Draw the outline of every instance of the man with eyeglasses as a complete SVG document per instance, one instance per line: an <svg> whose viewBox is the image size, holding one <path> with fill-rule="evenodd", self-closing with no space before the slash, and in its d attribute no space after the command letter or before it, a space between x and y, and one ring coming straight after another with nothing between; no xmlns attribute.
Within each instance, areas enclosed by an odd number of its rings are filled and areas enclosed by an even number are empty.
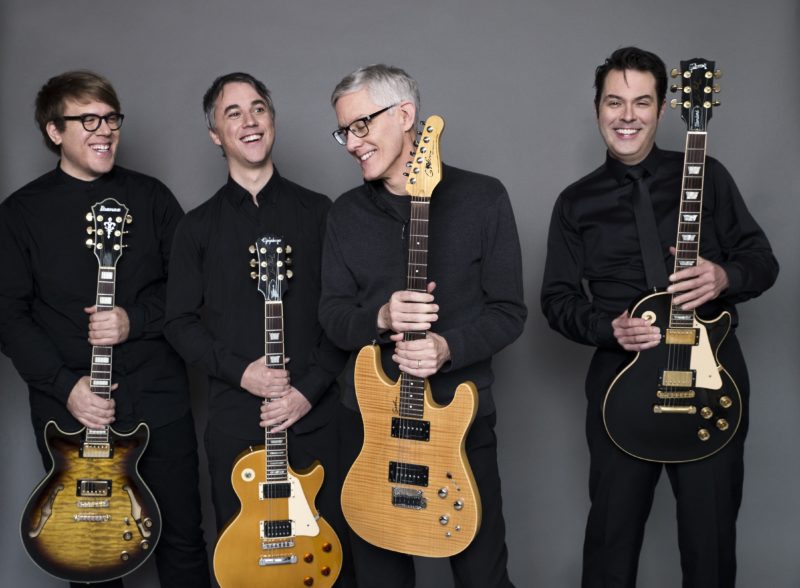
<svg viewBox="0 0 800 588"><path fill-rule="evenodd" d="M51 419L64 431L111 426L123 433L144 422L150 427L149 443L138 466L140 474L155 495L162 517L162 530L155 554L160 583L165 587L210 585L207 555L201 527L197 446L184 363L162 336L167 264L174 230L183 213L173 194L158 180L114 165L123 117L116 92L107 79L88 71L71 71L52 78L41 88L36 100L35 117L48 148L61 157L56 168L16 191L0 207L0 345L29 387L32 424L45 469L51 468L51 459L44 444L43 429ZM114 310L100 311L92 304L97 295L98 265L96 257L84 245L89 207L111 196L128 207L132 220L117 267ZM104 399L90 391L89 371L93 345L114 346L112 399ZM121 579L95 586L122 586Z"/></svg>
<svg viewBox="0 0 800 588"><path fill-rule="evenodd" d="M187 214L177 228L170 267L165 333L187 362L207 373L210 397L205 438L217 528L220 532L239 510L240 504L231 484L231 470L238 456L250 447L265 445L264 429L270 425L273 433L287 430L290 466L297 470L319 460L325 468L325 478L316 503L321 515L334 527L345 549L344 564L336 586L350 586L349 552L339 497L337 428L334 418L338 408L336 379L348 358L327 339L317 319L322 245L330 198L293 183L280 174L273 162L272 151L275 138L274 107L270 92L262 82L248 73L237 72L218 77L204 95L203 106L210 140L220 148L227 165L228 181L207 201ZM266 234L281 236L290 250L292 277L285 285L283 298L285 369L269 368L265 359L264 299L252 277L250 246Z"/></svg>
<svg viewBox="0 0 800 588"><path fill-rule="evenodd" d="M483 502L482 527L469 547L449 559L457 587L486 588L512 586L507 573L507 555L494 430L496 415L491 392L493 356L521 334L526 316L523 294L520 248L512 209L506 190L498 180L445 165L441 179L430 200L428 268L431 279L426 293L405 290L410 200L405 191L406 165L413 153L419 106L418 84L401 69L380 64L364 67L343 78L330 97L340 126L332 135L358 163L365 183L338 197L329 214L323 259L320 321L333 342L355 355L362 346L375 342L380 343L383 369L394 380L403 372L428 379L436 403L449 404L458 384L471 379L479 390L479 408L466 440L467 455ZM360 587L400 588L415 585L412 557L373 546L351 532L357 580ZM344 415L341 420L342 464L347 471L363 445L363 426L355 400L353 368L345 371ZM408 331L428 331L425 339L404 342L403 334Z"/></svg>

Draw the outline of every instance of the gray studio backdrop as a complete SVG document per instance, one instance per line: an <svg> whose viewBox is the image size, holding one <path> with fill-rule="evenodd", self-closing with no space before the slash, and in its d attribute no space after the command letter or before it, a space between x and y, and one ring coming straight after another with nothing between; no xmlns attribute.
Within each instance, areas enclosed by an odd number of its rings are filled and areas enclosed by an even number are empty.
<svg viewBox="0 0 800 588"><path fill-rule="evenodd" d="M336 122L327 100L337 80L357 66L380 61L402 66L421 82L423 114L440 113L446 120L442 151L448 163L500 177L510 192L522 241L529 319L523 336L496 359L499 451L511 575L518 587L561 588L579 586L583 531L587 510L588 453L585 445L583 379L591 351L550 332L538 308L539 290L550 210L559 190L601 163L605 152L594 122L591 87L594 67L616 47L635 43L659 53L670 67L692 57L714 58L723 70L721 105L710 124L709 151L732 171L750 208L770 238L783 269L777 285L762 297L742 305L740 335L752 378L751 424L746 449L746 483L738 530L739 586L800 587L800 468L800 400L798 396L798 153L798 0L676 0L672 1L616 0L593 3L571 0L365 2L360 0L330 2L258 0L113 2L4 0L0 5L1 197L55 166L32 121L32 102L38 88L50 76L70 68L91 68L108 76L118 88L125 115L119 163L164 180L187 210L200 204L225 181L226 165L206 135L200 104L202 94L216 75L242 69L264 79L273 92L278 115L275 160L283 175L334 198L360 181L357 167L329 135ZM27 560L18 537L18 519L28 494L43 474L30 428L26 388L5 356L0 361L0 586L59 586ZM640 568L640 587L671 588L680 585L674 505L668 486L662 478L646 535ZM667 109L657 143L663 148L682 149L684 128L677 113ZM442 562L421 562L419 587L447 587L452 583ZM215 540L204 461L201 468L209 545ZM194 396L199 435L205 421L205 390L196 384ZM157 586L152 568L131 579L130 586Z"/></svg>

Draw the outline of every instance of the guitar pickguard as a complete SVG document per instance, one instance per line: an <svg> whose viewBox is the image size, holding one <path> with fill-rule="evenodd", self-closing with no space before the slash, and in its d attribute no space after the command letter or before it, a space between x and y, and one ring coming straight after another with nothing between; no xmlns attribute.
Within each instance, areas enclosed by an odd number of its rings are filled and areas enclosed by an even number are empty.
<svg viewBox="0 0 800 588"><path fill-rule="evenodd" d="M319 535L319 526L317 523L317 518L311 509L308 499L305 495L304 491L299 479L293 473L289 473L288 476L291 487L291 495L289 499L289 517L293 522L293 534L303 536L313 537Z"/></svg>

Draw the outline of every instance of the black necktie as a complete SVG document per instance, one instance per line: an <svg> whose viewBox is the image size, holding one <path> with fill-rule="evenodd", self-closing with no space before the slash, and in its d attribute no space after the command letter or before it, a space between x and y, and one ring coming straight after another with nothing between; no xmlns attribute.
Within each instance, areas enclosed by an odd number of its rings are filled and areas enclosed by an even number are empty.
<svg viewBox="0 0 800 588"><path fill-rule="evenodd" d="M628 170L626 177L631 178L633 182L632 200L647 284L649 290L658 287L665 287L669 283L664 263L664 259L651 199L648 187L644 179L644 170L639 167L633 167Z"/></svg>

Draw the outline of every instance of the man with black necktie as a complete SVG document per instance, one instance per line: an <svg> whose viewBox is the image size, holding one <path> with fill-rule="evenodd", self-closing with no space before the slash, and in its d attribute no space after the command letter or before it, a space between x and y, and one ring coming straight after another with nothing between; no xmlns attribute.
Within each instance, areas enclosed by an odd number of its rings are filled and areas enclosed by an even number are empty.
<svg viewBox="0 0 800 588"><path fill-rule="evenodd" d="M541 295L542 308L552 328L574 341L597 347L585 382L588 405L586 428L591 458L589 486L592 503L585 536L582 587L587 588L635 587L638 559L646 522L663 464L637 459L617 448L606 432L602 416L603 399L612 379L639 352L660 345L663 333L642 318L630 317L627 308L642 293L654 287L665 287L674 294L673 303L709 319L730 311L734 327L720 349L718 360L730 373L741 391L743 413L739 431L721 451L700 461L665 465L676 498L680 553L685 587L733 587L735 580L735 523L741 501L749 387L746 366L735 335L736 304L759 295L774 283L779 269L766 237L750 214L731 176L717 160L706 158L701 247L697 264L666 276L672 263L683 172L683 154L660 150L655 144L656 130L664 109L667 80L665 66L657 55L632 47L617 50L595 71L595 106L599 129L608 149L605 164L563 191L555 204L549 232L547 258Z"/></svg>

